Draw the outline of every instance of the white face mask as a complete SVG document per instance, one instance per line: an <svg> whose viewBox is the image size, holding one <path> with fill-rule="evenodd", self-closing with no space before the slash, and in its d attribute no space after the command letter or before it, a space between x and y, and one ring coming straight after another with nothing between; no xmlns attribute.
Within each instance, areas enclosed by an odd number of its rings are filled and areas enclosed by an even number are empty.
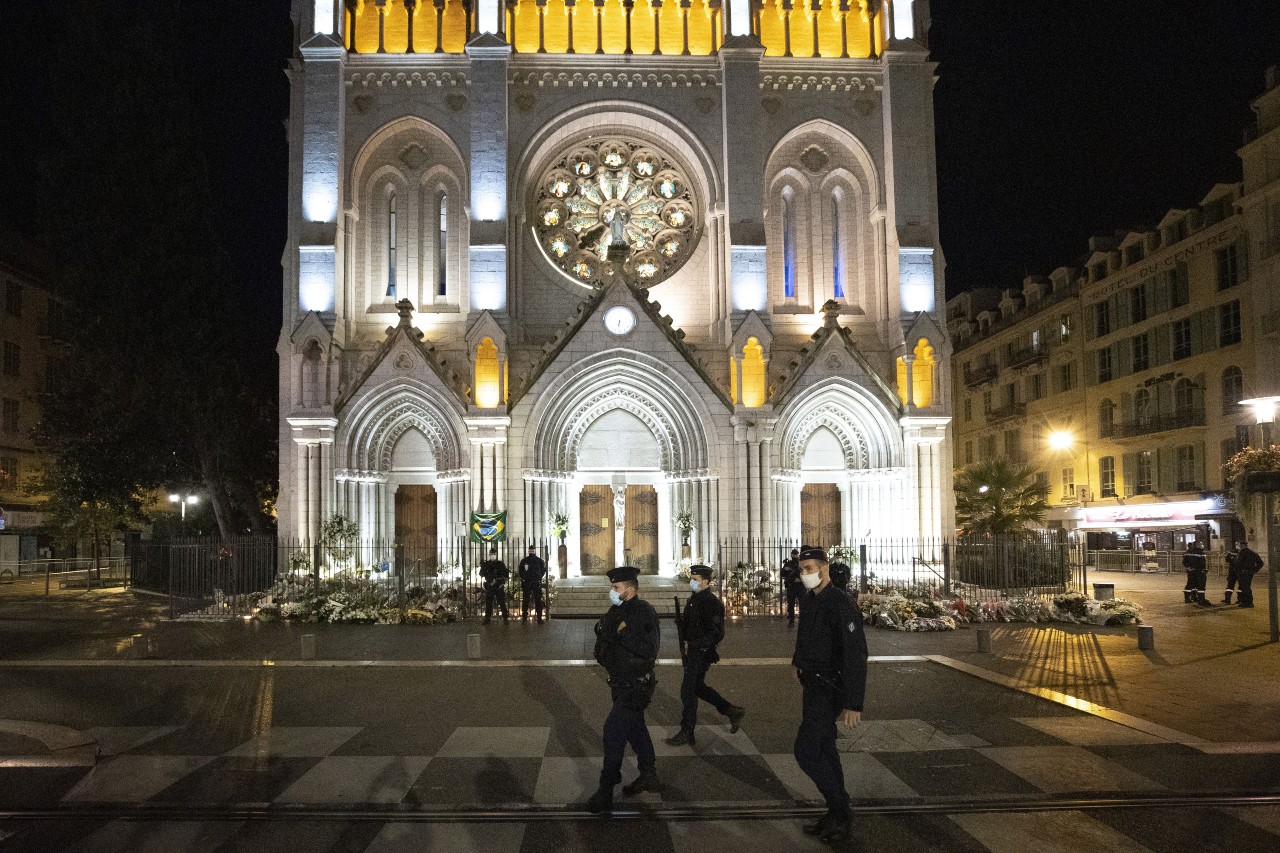
<svg viewBox="0 0 1280 853"><path fill-rule="evenodd" d="M690 579L690 587L695 594L701 590L700 582L695 579Z"/></svg>
<svg viewBox="0 0 1280 853"><path fill-rule="evenodd" d="M615 606L621 605L623 602L621 595L615 590L609 590L609 596L612 603Z"/></svg>
<svg viewBox="0 0 1280 853"><path fill-rule="evenodd" d="M821 576L820 572L814 572L810 573L802 573L800 576L801 581L805 588L811 590L817 588L821 583Z"/></svg>

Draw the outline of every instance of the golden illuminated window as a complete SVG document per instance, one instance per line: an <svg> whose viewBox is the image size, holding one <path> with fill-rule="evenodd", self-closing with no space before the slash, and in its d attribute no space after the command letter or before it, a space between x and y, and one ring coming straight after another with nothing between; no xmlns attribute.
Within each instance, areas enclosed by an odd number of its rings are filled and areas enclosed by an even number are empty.
<svg viewBox="0 0 1280 853"><path fill-rule="evenodd" d="M730 394L732 402L736 405L739 399L738 392L738 364L731 356L729 360L730 372Z"/></svg>
<svg viewBox="0 0 1280 853"><path fill-rule="evenodd" d="M901 357L896 358L896 383L898 396L901 402L905 405L909 402L908 397L907 378L906 361Z"/></svg>
<svg viewBox="0 0 1280 853"><path fill-rule="evenodd" d="M486 337L477 345L475 363L475 404L481 408L496 408L502 399L501 376L496 345L492 338Z"/></svg>
<svg viewBox="0 0 1280 853"><path fill-rule="evenodd" d="M765 363L763 357L763 348L755 336L749 338L743 348L742 371L742 405L748 408L758 408L764 404L766 391L765 372Z"/></svg>
<svg viewBox="0 0 1280 853"><path fill-rule="evenodd" d="M914 403L917 407L926 407L934 405L936 363L933 349L926 338L920 338L914 351L915 357L912 367L912 388Z"/></svg>

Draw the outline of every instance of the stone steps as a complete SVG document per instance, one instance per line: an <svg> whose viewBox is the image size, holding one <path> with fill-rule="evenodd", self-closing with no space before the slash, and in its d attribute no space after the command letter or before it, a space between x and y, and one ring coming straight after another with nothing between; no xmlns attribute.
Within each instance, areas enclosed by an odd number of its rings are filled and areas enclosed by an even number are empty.
<svg viewBox="0 0 1280 853"><path fill-rule="evenodd" d="M610 586L606 577L589 576L556 581L555 596L550 609L551 615L558 618L600 618L610 607L608 595ZM640 580L640 596L652 605L660 616L674 616L674 597L681 594L681 590L670 577L642 576Z"/></svg>

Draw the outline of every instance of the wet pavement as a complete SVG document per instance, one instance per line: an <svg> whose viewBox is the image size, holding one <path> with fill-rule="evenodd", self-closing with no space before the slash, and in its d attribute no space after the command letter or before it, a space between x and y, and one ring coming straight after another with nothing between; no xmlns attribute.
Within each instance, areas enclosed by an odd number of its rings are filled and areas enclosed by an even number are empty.
<svg viewBox="0 0 1280 853"><path fill-rule="evenodd" d="M286 845L295 851L486 850L733 850L824 849L797 829L817 795L790 755L800 705L787 662L794 637L778 619L732 622L710 682L750 711L739 734L704 706L697 745L674 749L660 743L678 725L678 664L664 663L650 714L665 792L621 799L613 819L588 818L570 807L594 788L608 691L591 657L591 621L430 626L364 626L169 622L163 600L103 591L49 599L0 596L0 850L264 850ZM965 850L1270 850L1280 848L1280 745L1276 647L1258 643L1266 611L1183 609L1166 594L1177 578L1119 576L1157 627L1157 653L1138 653L1133 630L1050 626L993 626L993 654L976 653L973 630L923 635L869 630L872 664L865 723L839 740L859 827L844 849ZM481 635L482 660L467 660L467 635ZM316 636L317 661L302 660L302 635ZM674 633L667 622L662 655L675 658Z"/></svg>

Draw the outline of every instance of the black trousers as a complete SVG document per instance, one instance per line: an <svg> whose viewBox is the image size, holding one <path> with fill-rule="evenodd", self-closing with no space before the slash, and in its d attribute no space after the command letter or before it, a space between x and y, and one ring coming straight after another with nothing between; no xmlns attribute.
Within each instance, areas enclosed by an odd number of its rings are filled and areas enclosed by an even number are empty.
<svg viewBox="0 0 1280 853"><path fill-rule="evenodd" d="M1251 585L1254 575L1253 573L1240 572L1238 575L1239 589L1239 604L1246 605L1254 605L1253 593Z"/></svg>
<svg viewBox="0 0 1280 853"><path fill-rule="evenodd" d="M720 714L726 715L733 706L714 689L706 684L705 679L711 664L704 653L690 652L685 659L680 695L682 705L681 730L692 733L696 725L698 703L700 699L713 705Z"/></svg>
<svg viewBox="0 0 1280 853"><path fill-rule="evenodd" d="M802 587L787 585L785 589L787 615L788 621L794 621L796 611L799 600L804 591Z"/></svg>
<svg viewBox="0 0 1280 853"><path fill-rule="evenodd" d="M794 755L799 766L814 782L830 811L843 812L848 810L850 801L844 782L843 771L836 745L836 722L842 710L842 701L837 691L830 686L819 683L811 677L805 676L802 680L802 720L794 743Z"/></svg>
<svg viewBox="0 0 1280 853"><path fill-rule="evenodd" d="M504 619L508 619L508 611L505 587L485 587L485 620L490 620L493 608L496 603Z"/></svg>
<svg viewBox="0 0 1280 853"><path fill-rule="evenodd" d="M1228 564L1227 577L1225 590L1229 593L1232 589L1236 587L1240 580L1237 569L1234 565Z"/></svg>
<svg viewBox="0 0 1280 853"><path fill-rule="evenodd" d="M1189 592L1197 592L1202 594L1205 592L1207 581L1207 570L1187 570L1186 573L1187 582L1184 591Z"/></svg>
<svg viewBox="0 0 1280 853"><path fill-rule="evenodd" d="M541 619L544 607L543 590L542 586L522 586L522 615L527 617L529 613L531 605L535 608L537 618Z"/></svg>
<svg viewBox="0 0 1280 853"><path fill-rule="evenodd" d="M613 705L605 721L603 731L603 745L604 759L599 783L601 789L610 790L621 781L621 766L626 745L630 744L636 756L639 768L642 772L655 767L656 759L654 747L643 715L656 688L656 678L651 674L644 679L628 682L614 682L611 686Z"/></svg>

